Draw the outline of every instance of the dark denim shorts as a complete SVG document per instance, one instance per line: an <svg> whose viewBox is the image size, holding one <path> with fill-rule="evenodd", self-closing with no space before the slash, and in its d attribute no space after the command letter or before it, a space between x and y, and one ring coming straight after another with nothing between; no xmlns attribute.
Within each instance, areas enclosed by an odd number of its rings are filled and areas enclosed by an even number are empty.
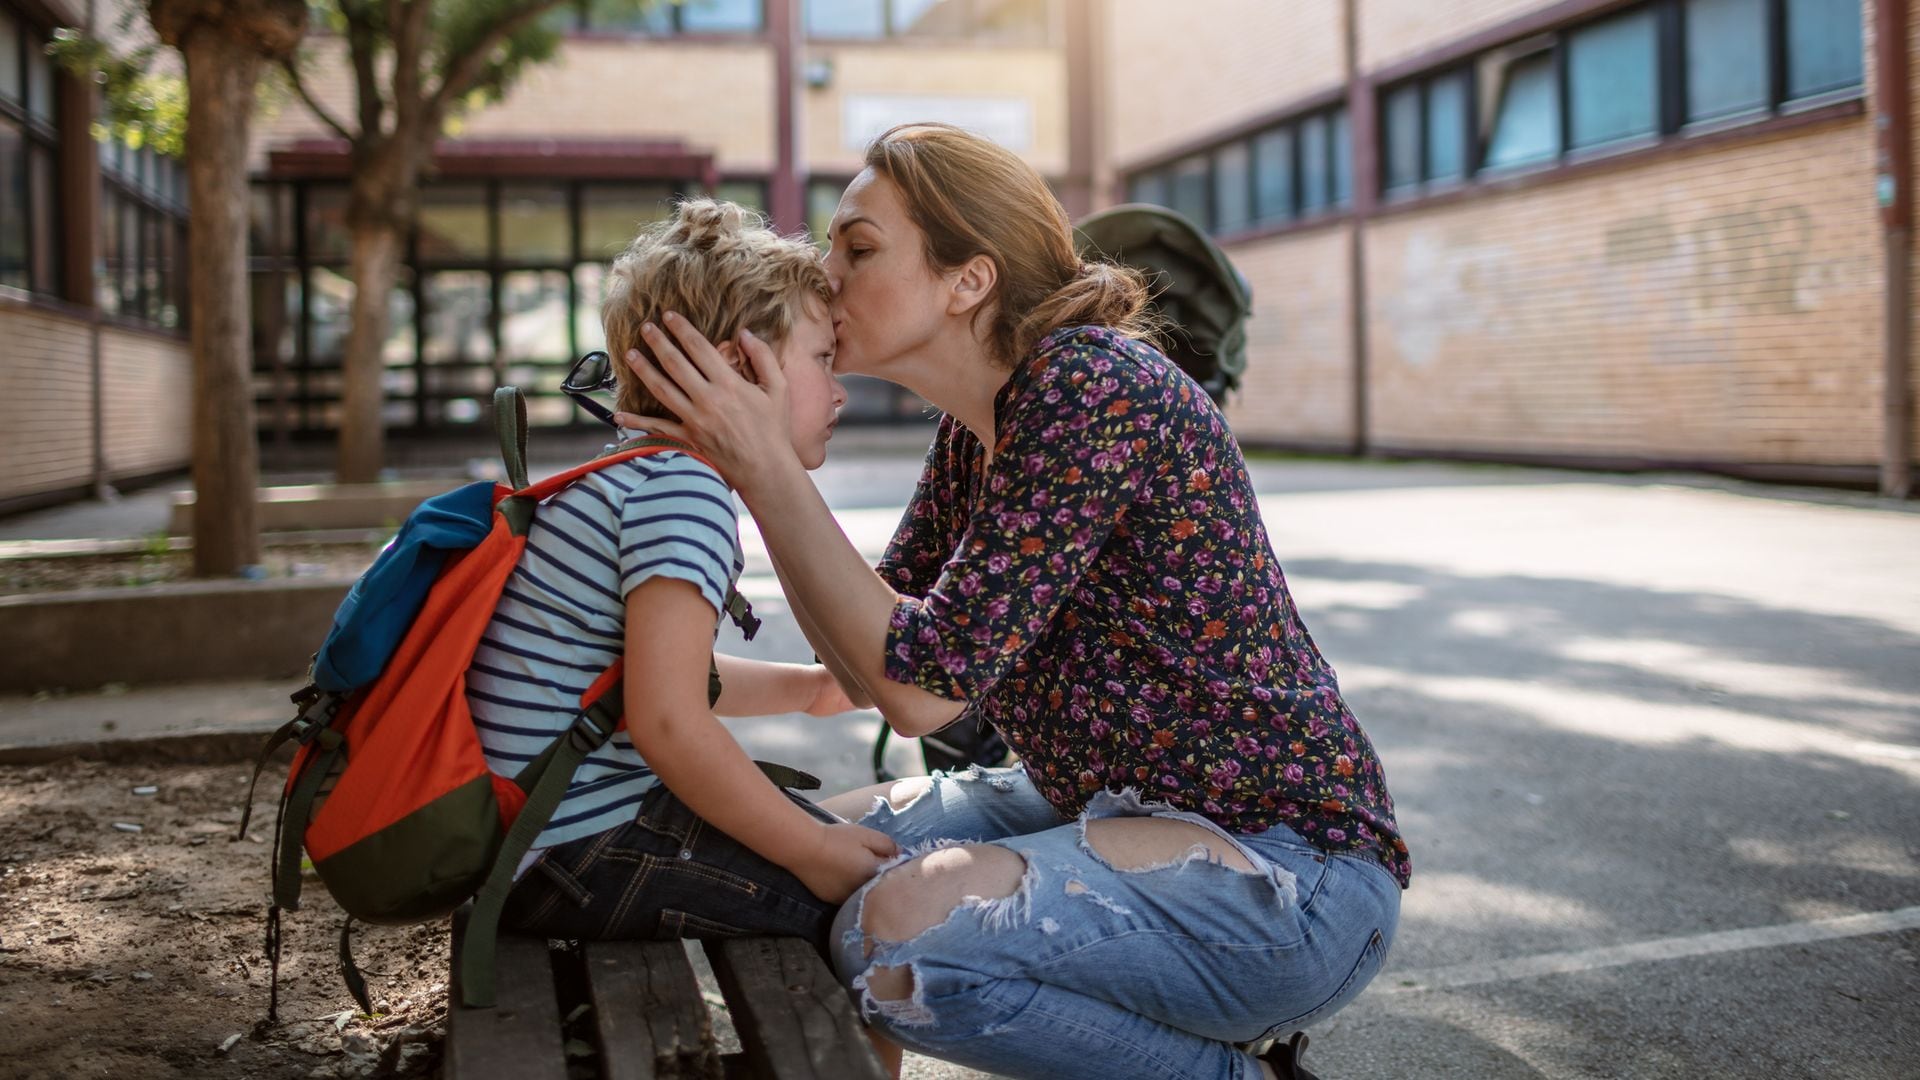
<svg viewBox="0 0 1920 1080"><path fill-rule="evenodd" d="M709 938L748 935L798 936L823 947L837 907L817 899L792 873L760 856L699 817L661 783L645 794L634 822L549 848L521 877L506 900L501 926L512 932L556 938L597 940ZM786 794L823 822L840 820L795 793Z"/></svg>

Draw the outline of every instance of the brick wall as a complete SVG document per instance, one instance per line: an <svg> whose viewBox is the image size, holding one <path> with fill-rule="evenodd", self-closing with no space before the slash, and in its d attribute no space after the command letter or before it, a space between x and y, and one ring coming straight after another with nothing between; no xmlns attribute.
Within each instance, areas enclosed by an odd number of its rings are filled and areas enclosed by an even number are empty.
<svg viewBox="0 0 1920 1080"><path fill-rule="evenodd" d="M1270 0L1210 0L1202 7L1168 4L1158 0L1104 0L1103 157L1121 167L1343 83L1341 0L1313 0L1303 3L1275 3Z"/></svg>
<svg viewBox="0 0 1920 1080"><path fill-rule="evenodd" d="M1256 312L1248 324L1249 364L1241 387L1226 411L1237 435L1247 442L1346 449L1352 442L1353 348L1351 337L1350 226L1340 224L1231 247L1227 253L1251 284Z"/></svg>
<svg viewBox="0 0 1920 1080"><path fill-rule="evenodd" d="M1026 101L1031 117L1031 144L1021 155L1044 175L1059 176L1067 171L1066 59L1063 50L1046 48L903 45L809 45L806 59L829 61L832 73L828 87L798 89L802 111L800 154L811 171L825 176L858 172L864 145L850 145L844 126L846 103L851 96L871 95L966 99L1020 99Z"/></svg>
<svg viewBox="0 0 1920 1080"><path fill-rule="evenodd" d="M93 482L93 431L89 325L80 319L39 309L0 303L0 341L6 342L5 363L0 363L0 460L7 464L0 476L0 500L83 487ZM108 480L112 481L185 467L190 460L190 358L184 340L109 327L102 332L102 351Z"/></svg>
<svg viewBox="0 0 1920 1080"><path fill-rule="evenodd" d="M1874 203L1870 125L1857 117L1743 143L1713 147L1444 207L1388 215L1369 224L1366 237L1373 441L1384 446L1504 452L1620 455L1712 461L1868 464L1877 460L1881 257Z"/></svg>
<svg viewBox="0 0 1920 1080"><path fill-rule="evenodd" d="M1362 70L1376 69L1513 20L1550 5L1544 0L1358 0L1357 50Z"/></svg>
<svg viewBox="0 0 1920 1080"><path fill-rule="evenodd" d="M0 472L0 499L84 486L92 482L91 388L87 324L50 312L0 303L0 341L5 343L6 362L0 364L0 460L7 464Z"/></svg>
<svg viewBox="0 0 1920 1080"><path fill-rule="evenodd" d="M110 480L143 475L185 466L191 461L192 417L192 365L187 343L136 331L108 328L102 333L102 401L106 466Z"/></svg>
<svg viewBox="0 0 1920 1080"><path fill-rule="evenodd" d="M665 40L569 38L549 63L530 66L503 102L468 116L460 133L468 137L683 138L695 148L713 151L722 170L767 171L776 155L773 119L773 53L763 44ZM341 118L352 116L351 72L340 45L319 40L310 46L309 89ZM254 168L263 166L267 149L283 140L331 135L296 98L254 125Z"/></svg>

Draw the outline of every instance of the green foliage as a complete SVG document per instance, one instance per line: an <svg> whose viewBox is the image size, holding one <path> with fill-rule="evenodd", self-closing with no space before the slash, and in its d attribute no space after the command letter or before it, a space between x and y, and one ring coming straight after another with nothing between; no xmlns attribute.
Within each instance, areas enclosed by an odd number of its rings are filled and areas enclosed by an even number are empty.
<svg viewBox="0 0 1920 1080"><path fill-rule="evenodd" d="M187 111L187 90L183 76L153 70L154 60L161 47L149 44L118 55L103 42L68 27L56 31L48 50L57 63L82 78L89 78L101 88L103 103L101 118L93 126L93 136L102 142L112 138L136 150L145 147L176 158L184 154Z"/></svg>

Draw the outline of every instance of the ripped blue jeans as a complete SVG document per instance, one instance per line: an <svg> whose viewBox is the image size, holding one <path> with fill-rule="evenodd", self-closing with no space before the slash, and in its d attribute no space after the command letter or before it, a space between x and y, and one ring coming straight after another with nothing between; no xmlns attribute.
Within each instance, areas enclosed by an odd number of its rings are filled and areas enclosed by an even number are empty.
<svg viewBox="0 0 1920 1080"><path fill-rule="evenodd" d="M1100 793L1076 822L1064 819L1039 795L1020 768L934 773L932 789L897 811L881 798L860 823L892 835L904 853L850 899L833 923L832 960L868 1020L893 1040L917 1052L1012 1078L1259 1078L1262 1070L1244 1044L1284 1036L1323 1020L1353 1000L1381 968L1397 927L1401 889L1387 871L1369 858L1322 852L1282 825L1256 835L1230 835L1201 817L1123 794ZM901 942L872 940L860 924L865 897L893 866L937 848L971 842L992 843L1021 856L1025 874L1012 896L965 899L945 921ZM1254 866L1251 873L1212 857L1204 843L1165 865L1117 870L1085 841L1087 819L1153 815L1191 822L1229 840ZM866 986L871 969L903 967L911 973L911 997L879 999Z"/></svg>

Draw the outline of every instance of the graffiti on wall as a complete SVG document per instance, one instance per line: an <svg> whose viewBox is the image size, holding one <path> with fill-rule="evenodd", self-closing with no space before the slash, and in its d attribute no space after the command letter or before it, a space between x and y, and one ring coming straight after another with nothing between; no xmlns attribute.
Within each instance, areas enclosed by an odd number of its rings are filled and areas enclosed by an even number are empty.
<svg viewBox="0 0 1920 1080"><path fill-rule="evenodd" d="M1675 228L1664 213L1625 219L1606 228L1605 245L1608 265L1621 266L1678 258L1685 260L1688 299L1701 311L1730 308L1765 314L1793 314L1808 310L1813 230L1812 216L1803 205L1726 210L1700 217L1681 228Z"/></svg>

